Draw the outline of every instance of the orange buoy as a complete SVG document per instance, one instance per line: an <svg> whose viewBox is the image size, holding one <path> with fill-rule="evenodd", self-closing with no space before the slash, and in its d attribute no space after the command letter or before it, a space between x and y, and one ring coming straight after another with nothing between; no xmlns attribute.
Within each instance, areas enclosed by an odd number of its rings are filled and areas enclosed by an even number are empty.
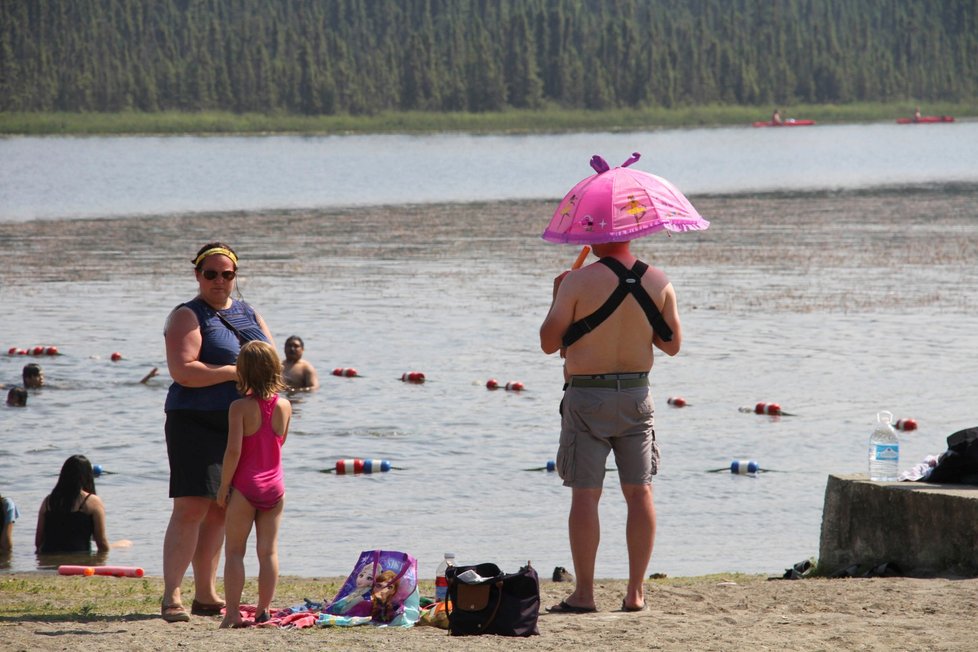
<svg viewBox="0 0 978 652"><path fill-rule="evenodd" d="M111 361L120 361L123 357L121 353L117 352L113 352L110 356Z"/></svg>
<svg viewBox="0 0 978 652"><path fill-rule="evenodd" d="M764 403L763 402L755 404L754 412L757 414L778 415L782 414L781 406L776 403Z"/></svg>
<svg viewBox="0 0 978 652"><path fill-rule="evenodd" d="M18 348L16 347L12 347L8 349L8 355L13 355L17 354L18 350Z"/></svg>
<svg viewBox="0 0 978 652"><path fill-rule="evenodd" d="M903 431L912 431L918 429L918 424L914 419L910 418L904 419L899 419L895 422L894 427L895 429Z"/></svg>
<svg viewBox="0 0 978 652"><path fill-rule="evenodd" d="M499 388L499 384L497 380L493 378L491 378L486 381L486 388L490 390L495 390Z"/></svg>
<svg viewBox="0 0 978 652"><path fill-rule="evenodd" d="M685 399L681 397L670 397L667 399L667 403L675 407L680 408L684 407L688 404Z"/></svg>
<svg viewBox="0 0 978 652"><path fill-rule="evenodd" d="M401 379L404 382L414 383L417 384L424 383L426 379L424 373L415 371L407 372L402 374Z"/></svg>
<svg viewBox="0 0 978 652"><path fill-rule="evenodd" d="M33 355L41 355L45 352L45 347L43 346L38 345L38 346L33 347L32 351L31 351Z"/></svg>
<svg viewBox="0 0 978 652"><path fill-rule="evenodd" d="M58 355L59 351L57 347L55 346L48 346L45 350L46 355Z"/></svg>

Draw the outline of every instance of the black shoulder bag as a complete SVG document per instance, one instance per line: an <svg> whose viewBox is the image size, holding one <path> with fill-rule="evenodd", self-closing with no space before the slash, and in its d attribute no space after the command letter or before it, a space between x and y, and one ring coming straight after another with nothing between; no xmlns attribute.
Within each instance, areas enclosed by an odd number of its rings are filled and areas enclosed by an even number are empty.
<svg viewBox="0 0 978 652"><path fill-rule="evenodd" d="M455 636L490 634L509 636L527 636L539 634L537 623L540 605L539 580L536 571L528 564L515 573L509 574L503 573L496 564L489 563L470 566L449 567L446 573L448 584L448 608L449 634ZM470 579L465 573L471 569L479 577Z"/></svg>

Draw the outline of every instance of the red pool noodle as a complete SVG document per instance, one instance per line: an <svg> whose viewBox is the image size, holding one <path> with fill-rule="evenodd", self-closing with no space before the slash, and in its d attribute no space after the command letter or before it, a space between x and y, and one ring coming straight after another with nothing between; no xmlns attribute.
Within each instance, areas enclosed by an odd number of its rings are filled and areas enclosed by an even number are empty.
<svg viewBox="0 0 978 652"><path fill-rule="evenodd" d="M140 567L108 566L81 566L63 565L58 568L59 575L96 575L120 577L130 577L141 578L144 574L144 570Z"/></svg>
<svg viewBox="0 0 978 652"><path fill-rule="evenodd" d="M94 567L89 566L67 565L60 565L57 572L61 575L94 575Z"/></svg>

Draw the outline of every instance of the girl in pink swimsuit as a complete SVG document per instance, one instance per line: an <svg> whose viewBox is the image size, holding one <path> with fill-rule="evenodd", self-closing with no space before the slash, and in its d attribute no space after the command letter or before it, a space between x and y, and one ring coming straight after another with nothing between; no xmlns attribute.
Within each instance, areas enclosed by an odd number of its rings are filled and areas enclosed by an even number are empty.
<svg viewBox="0 0 978 652"><path fill-rule="evenodd" d="M281 374L282 366L274 348L263 341L251 341L243 346L237 359L237 389L244 397L230 404L228 441L223 463L221 485L217 495L217 504L226 509L225 570L226 614L220 628L244 626L239 607L245 579L244 562L247 541L254 523L256 530L256 545L259 562L258 595L255 623L268 621L268 609L274 593L278 575L277 536L284 503L284 484L280 450L286 439L292 410L290 402L277 394L284 386Z"/></svg>

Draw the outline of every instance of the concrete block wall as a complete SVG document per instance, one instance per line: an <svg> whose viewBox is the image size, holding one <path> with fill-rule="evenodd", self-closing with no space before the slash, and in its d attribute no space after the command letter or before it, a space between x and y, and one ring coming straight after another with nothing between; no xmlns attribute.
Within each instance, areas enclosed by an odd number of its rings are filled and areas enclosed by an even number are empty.
<svg viewBox="0 0 978 652"><path fill-rule="evenodd" d="M864 475L829 475L825 491L818 564L818 574L827 575L856 563L866 567L886 562L896 563L907 576L978 576L978 485L944 485L919 482L873 482Z"/></svg>

